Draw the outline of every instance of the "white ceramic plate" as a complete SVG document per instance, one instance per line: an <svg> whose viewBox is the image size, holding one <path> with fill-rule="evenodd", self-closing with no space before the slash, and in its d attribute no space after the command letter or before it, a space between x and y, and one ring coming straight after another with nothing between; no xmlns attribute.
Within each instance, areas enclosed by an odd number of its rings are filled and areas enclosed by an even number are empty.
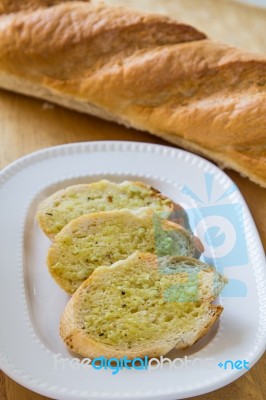
<svg viewBox="0 0 266 400"><path fill-rule="evenodd" d="M169 147L141 143L121 142L88 142L61 146L36 152L17 161L2 171L0 175L0 249L1 253L0 308L0 365L3 371L18 382L34 391L55 399L180 399L208 392L226 385L245 373L244 360L252 366L264 352L266 340L266 294L265 259L261 243L253 221L245 202L235 185L224 173L211 163L190 153ZM45 263L45 258L49 243L36 224L34 218L37 205L42 199L56 190L73 183L94 181L102 178L107 178L117 182L127 179L136 179L149 183L182 205L187 210L191 226L202 240L206 249L202 258L212 263L231 280L219 301L225 307L219 324L201 341L188 351L170 353L171 359L178 358L175 369L166 364L163 368L144 371L123 370L114 376L109 369L98 371L89 366L74 368L69 362L73 357L62 344L58 332L58 323L67 298L49 276ZM237 359L243 363L235 365ZM61 356L67 360L62 363ZM233 361L224 365L227 360Z"/></svg>

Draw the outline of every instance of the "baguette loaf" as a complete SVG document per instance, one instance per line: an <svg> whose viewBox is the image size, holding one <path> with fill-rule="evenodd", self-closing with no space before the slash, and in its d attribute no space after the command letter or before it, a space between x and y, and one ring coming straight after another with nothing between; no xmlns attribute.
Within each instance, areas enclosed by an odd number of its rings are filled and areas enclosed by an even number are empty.
<svg viewBox="0 0 266 400"><path fill-rule="evenodd" d="M257 1L266 2L263 0L251 0L247 2L244 0L143 0L105 0L105 3L112 6L122 6L126 5L127 7L148 12L157 13L178 19L182 18L183 21L204 31L207 35L213 39L242 49L260 54L266 54L266 38L265 34L266 14L266 9L262 7L246 3L256 3Z"/></svg>
<svg viewBox="0 0 266 400"><path fill-rule="evenodd" d="M73 293L80 285L98 267L104 265L110 265L115 262L126 258L137 250L154 253L160 256L167 255L180 255L193 257L196 251L192 234L179 225L166 220L162 220L149 208L143 208L136 211L125 210L107 211L85 215L73 220L61 230L59 234L55 237L54 242L50 248L48 254L47 262L51 275L66 292Z"/></svg>
<svg viewBox="0 0 266 400"><path fill-rule="evenodd" d="M166 218L174 216L173 212L179 207L180 215L182 208L174 204L171 200L162 195L160 192L153 188L140 182L131 182L127 181L117 184L104 180L88 184L82 184L68 187L55 193L46 199L39 205L36 217L40 226L46 235L52 240L68 222L82 215L100 211L107 211L126 208L129 209L137 209L145 206L150 207L159 213L163 213Z"/></svg>
<svg viewBox="0 0 266 400"><path fill-rule="evenodd" d="M215 271L213 267L204 264L197 260L181 257L165 257L161 260L154 255L136 252L125 260L116 263L109 267L100 267L84 282L69 301L61 318L60 333L63 340L71 350L89 358L104 356L108 358L115 357L120 358L126 356L130 359L137 357L158 357L164 355L175 347L181 349L191 346L207 332L222 312L222 307L209 304L220 292L228 280Z"/></svg>
<svg viewBox="0 0 266 400"><path fill-rule="evenodd" d="M205 35L185 24L179 23L165 17L152 15L119 7L109 7L103 4L96 4L84 1L0 1L2 12L0 16L0 87L45 99L68 107L158 135L171 142L209 157L223 165L234 169L266 188L266 58L251 54L207 39Z"/></svg>

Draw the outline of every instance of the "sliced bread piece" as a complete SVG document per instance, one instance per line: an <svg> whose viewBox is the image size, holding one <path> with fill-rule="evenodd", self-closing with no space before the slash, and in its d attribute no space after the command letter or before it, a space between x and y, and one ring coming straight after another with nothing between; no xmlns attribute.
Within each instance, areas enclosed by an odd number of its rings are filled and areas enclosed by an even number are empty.
<svg viewBox="0 0 266 400"><path fill-rule="evenodd" d="M85 215L73 220L55 237L54 242L50 248L48 254L47 263L51 274L58 284L68 293L74 293L81 283L88 278L95 268L104 265L110 265L119 260L124 259L137 250L154 253L159 256L174 255L193 256L196 250L192 234L179 225L169 221L160 219L156 213L150 208L142 208L138 210L121 210L101 212Z"/></svg>
<svg viewBox="0 0 266 400"><path fill-rule="evenodd" d="M108 267L104 266L96 269L92 275L84 282L69 301L61 318L60 335L66 344L72 351L89 358L104 356L108 358L126 356L130 359L137 357L158 357L164 355L174 348L183 349L194 344L200 338L207 333L222 312L223 308L209 304L219 293L227 282L214 268L197 260L181 257L166 257L160 259L154 254L135 252L125 260L119 261Z"/></svg>
<svg viewBox="0 0 266 400"><path fill-rule="evenodd" d="M102 211L106 211L118 209L135 209L148 206L152 208L157 212L165 212L166 217L176 209L173 202L158 191L152 187L140 182L135 182L125 181L119 184L114 183L107 180L102 180L88 184L81 184L68 187L55 193L43 201L38 208L36 218L41 228L48 237L52 240L55 236L64 226L72 220L82 215Z"/></svg>

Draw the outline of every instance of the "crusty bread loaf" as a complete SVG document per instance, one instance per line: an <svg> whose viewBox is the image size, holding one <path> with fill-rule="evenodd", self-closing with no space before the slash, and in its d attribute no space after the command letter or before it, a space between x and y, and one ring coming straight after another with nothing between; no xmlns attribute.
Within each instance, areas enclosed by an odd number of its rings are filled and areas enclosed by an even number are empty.
<svg viewBox="0 0 266 400"><path fill-rule="evenodd" d="M100 267L80 286L68 303L61 319L60 332L62 338L71 350L89 358L104 356L108 358L126 356L130 359L137 357L158 357L167 353L174 347L181 349L191 346L207 332L222 312L222 307L209 304L221 291L227 280L218 273L212 267L192 259L181 257L164 257L162 261L154 255L136 252L125 260L116 263L109 267Z"/></svg>
<svg viewBox="0 0 266 400"><path fill-rule="evenodd" d="M135 211L123 210L100 212L82 216L73 220L61 230L59 234L55 237L54 242L50 248L48 254L47 263L51 274L58 284L68 293L73 293L88 276L98 267L104 265L110 265L119 260L126 258L137 250L154 253L160 256L167 255L180 255L193 257L196 251L192 234L179 225L166 220L161 220L151 208L143 208Z"/></svg>
<svg viewBox="0 0 266 400"><path fill-rule="evenodd" d="M169 199L153 188L140 182L135 182L125 181L119 184L114 183L106 180L102 180L88 184L81 184L68 187L55 193L46 199L39 205L36 217L40 226L46 235L52 240L68 222L82 215L100 211L107 211L126 208L129 209L135 209L147 206L159 213L163 213L166 218L171 216L177 206Z"/></svg>
<svg viewBox="0 0 266 400"><path fill-rule="evenodd" d="M205 35L190 26L163 17L118 7L114 7L83 1L26 1L1 1L2 11L0 18L0 87L45 99L68 107L158 135L174 143L211 158L223 165L235 169L261 185L266 186L265 128L266 124L266 59L207 39Z"/></svg>
<svg viewBox="0 0 266 400"><path fill-rule="evenodd" d="M105 3L111 6L124 6L138 10L166 15L172 18L181 19L185 22L205 32L211 38L235 47L241 48L247 51L255 52L258 54L266 54L266 38L265 34L266 16L266 9L262 7L246 3L255 3L259 1L266 4L264 0L167 0L105 0Z"/></svg>

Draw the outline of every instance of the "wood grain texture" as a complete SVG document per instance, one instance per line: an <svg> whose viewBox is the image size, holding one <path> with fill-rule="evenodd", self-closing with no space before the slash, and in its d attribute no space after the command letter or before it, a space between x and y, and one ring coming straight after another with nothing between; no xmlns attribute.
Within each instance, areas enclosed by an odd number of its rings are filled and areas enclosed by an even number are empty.
<svg viewBox="0 0 266 400"><path fill-rule="evenodd" d="M150 135L84 115L69 111L59 107L51 107L44 102L5 92L0 90L0 168L20 157L36 150L51 146L74 142L97 140L121 140L140 141L154 143L167 144L161 140ZM218 400L237 399L263 400L266 389L265 377L266 369L266 358L265 354L252 370L235 382L226 387L212 393L194 398L194 400ZM266 189L261 188L231 171L226 171L236 183L242 192L251 210L261 236L265 250L266 248L266 229L265 225L266 211ZM22 387L0 372L0 400L49 400L48 398L36 394Z"/></svg>

